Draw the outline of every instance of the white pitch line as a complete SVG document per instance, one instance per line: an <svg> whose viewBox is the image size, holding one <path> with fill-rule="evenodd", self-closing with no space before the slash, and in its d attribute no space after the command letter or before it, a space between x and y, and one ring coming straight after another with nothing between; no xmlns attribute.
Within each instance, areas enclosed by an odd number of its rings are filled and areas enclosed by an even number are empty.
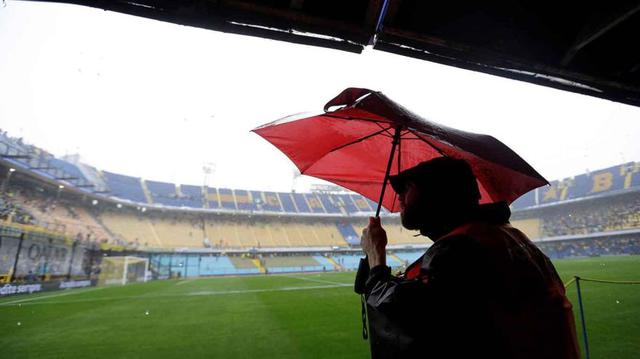
<svg viewBox="0 0 640 359"><path fill-rule="evenodd" d="M313 282L329 284L332 284L344 286L349 286L352 284L350 283L346 283L330 281L305 277L286 275L283 276L286 277L295 279L308 281Z"/></svg>
<svg viewBox="0 0 640 359"><path fill-rule="evenodd" d="M42 299L64 296L75 294L85 293L96 290L106 288L104 287L94 287L83 290L77 290L70 289L62 293L58 293L47 295L22 299L0 303L0 306L27 302L36 301Z"/></svg>

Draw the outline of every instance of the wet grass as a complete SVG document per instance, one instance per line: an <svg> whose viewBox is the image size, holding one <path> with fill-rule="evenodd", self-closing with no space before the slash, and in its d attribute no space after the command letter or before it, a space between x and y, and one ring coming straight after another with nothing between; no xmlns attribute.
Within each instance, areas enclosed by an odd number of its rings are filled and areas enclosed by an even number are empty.
<svg viewBox="0 0 640 359"><path fill-rule="evenodd" d="M0 358L266 358L368 358L368 344L361 339L360 302L350 287L355 273L241 277L159 281L142 284L74 290L0 299ZM637 358L640 347L640 286L583 282L582 287L592 358ZM640 256L563 260L555 263L565 282L575 275L603 279L640 280ZM572 284L567 291L577 310L576 289Z"/></svg>

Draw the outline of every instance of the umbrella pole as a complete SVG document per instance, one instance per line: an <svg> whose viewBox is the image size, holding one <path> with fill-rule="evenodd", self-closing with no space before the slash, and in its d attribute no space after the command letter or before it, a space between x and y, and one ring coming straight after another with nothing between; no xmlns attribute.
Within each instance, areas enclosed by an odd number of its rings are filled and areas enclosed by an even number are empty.
<svg viewBox="0 0 640 359"><path fill-rule="evenodd" d="M399 142L400 138L400 127L396 127L393 138L391 150L386 170L384 178L381 192L376 212L375 217L379 217L379 215L388 181L391 168L396 148Z"/></svg>
<svg viewBox="0 0 640 359"><path fill-rule="evenodd" d="M357 270L354 288L355 292L361 295L362 330L362 336L365 341L369 338L368 321L368 316L366 303L366 299L364 293L366 280L368 279L370 270L368 260L368 256L360 259L359 265ZM381 207L393 160L396 147L399 143L400 137L400 127L396 127L393 138L391 151L384 178L380 197L375 216L379 217Z"/></svg>

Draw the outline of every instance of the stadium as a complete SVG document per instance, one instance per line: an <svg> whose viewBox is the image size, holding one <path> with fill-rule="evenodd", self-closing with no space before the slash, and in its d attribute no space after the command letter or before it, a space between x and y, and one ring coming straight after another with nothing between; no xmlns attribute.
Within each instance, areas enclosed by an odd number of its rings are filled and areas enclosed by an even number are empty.
<svg viewBox="0 0 640 359"><path fill-rule="evenodd" d="M205 285L206 281L189 281L197 278L230 277L217 280L234 289L229 283L248 281L251 289L219 291L221 294L275 292L280 284L284 293L308 290L351 288L349 272L357 268L361 253L358 234L374 211L375 204L358 194L332 191L328 188L312 193L271 192L172 184L101 171L87 164L53 157L44 150L4 134L1 141L3 182L2 211L1 273L6 283L32 282L37 278L38 285L3 285L2 296L22 291L33 293L58 289L129 284L162 279L181 280L184 289ZM585 274L600 266L619 267L622 276L637 269L638 257L628 257L640 254L640 163L632 162L557 181L529 193L512 204L512 224L526 233L551 259L584 258L565 264L571 266L580 263ZM389 266L400 271L419 257L430 244L428 240L402 228L398 216L385 212L382 217L390 237ZM292 283L260 283L261 275L284 274L274 280ZM216 291L195 291L195 295L215 295ZM8 305L22 301L10 298L1 302ZM45 295L40 303L58 303ZM82 302L84 297L78 289L78 300Z"/></svg>
<svg viewBox="0 0 640 359"><path fill-rule="evenodd" d="M81 117L97 116L87 125L60 121L59 132L42 135L17 123L30 116L8 118L0 105L0 358L178 358L367 358L371 347L362 337L361 301L354 291L354 280L363 252L360 235L379 205L358 193L330 183L315 183L303 190L266 190L257 172L254 186L210 185L211 168L204 167L205 180L174 181L105 168L175 167L198 155L180 137L190 137L178 128L190 126L186 118L169 125L168 148L192 150L170 157L152 142L162 136L162 123L140 121L142 129L96 115L77 110ZM462 17L473 25L443 25L435 31L421 25L422 18L439 23L436 11L411 1L356 1L345 7L338 2L304 1L205 1L188 2L89 2L85 4L110 15L120 13L175 24L323 48L361 54L368 47L383 52L554 88L548 100L563 90L581 98L558 117L568 123L587 96L638 107L637 70L624 56L608 56L614 44L634 34L638 21L636 10L619 13L615 32L609 26L565 53L551 53L567 46L564 37L549 34L579 32L583 25L565 20L571 9L559 9L554 15L534 10L486 8L488 17L474 11ZM552 260L561 277L573 307L581 354L586 358L636 358L640 350L640 165L634 152L629 155L622 153L592 160L609 165L564 176L524 194L512 203L510 224L524 233ZM540 120L539 131L528 136L561 148L546 157L569 168L593 167L581 152L604 144L595 139L597 134L638 151L631 128L629 138L605 135L612 125L602 119L630 113L632 122L639 119L627 107L594 115L602 125L570 123L555 138L548 126L558 119ZM402 273L434 244L426 237L402 227L400 215L382 208L380 216L389 239L386 261L394 273ZM48 138L60 137L60 142L100 137L101 130L111 142L100 150L108 160L92 162L80 151L64 156L59 147L52 151ZM197 68L210 58L161 61L155 54L164 72L154 72L150 87L163 87L153 81L172 72L189 79L188 67ZM221 79L219 87L236 97L264 97L277 104L262 88L254 93L227 89ZM148 99L142 95L120 107L137 114ZM468 26L483 36L502 38L492 45L458 28ZM216 132L196 138L220 142L226 126L220 125ZM253 151L240 145L218 155L239 163L231 152ZM95 96L97 103L117 107L107 91ZM160 114L174 97L161 97L152 102ZM242 70L220 66L245 87ZM104 86L109 70L83 81ZM505 34L535 32L549 37L540 39L522 35L517 41ZM452 19L456 10L443 5L437 9L443 19ZM132 148L124 145L124 157L118 157L118 142L125 142L129 135L135 140ZM519 152L527 147L526 135L510 142ZM583 9L585 13L607 19L604 9ZM62 103L74 103L62 94L45 94ZM574 139L591 125L594 137ZM241 103L235 107L259 107L267 102ZM505 95L499 106L512 110ZM499 19L509 10L515 21ZM137 52L130 47L120 61ZM13 91L0 87L0 98ZM278 67L273 72L289 81ZM73 74L90 72L80 66ZM176 26L168 31L192 31ZM152 153L141 162L139 153ZM291 88L272 97L289 95ZM337 81L326 86L334 92ZM445 110L455 112L458 102ZM176 70L170 61L185 67ZM562 157L567 148L575 153Z"/></svg>

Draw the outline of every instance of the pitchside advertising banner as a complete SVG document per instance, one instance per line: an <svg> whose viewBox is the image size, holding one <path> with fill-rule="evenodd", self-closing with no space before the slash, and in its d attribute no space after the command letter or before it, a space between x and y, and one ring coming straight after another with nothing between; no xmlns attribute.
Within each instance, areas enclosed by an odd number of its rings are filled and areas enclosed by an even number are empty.
<svg viewBox="0 0 640 359"><path fill-rule="evenodd" d="M0 297L22 294L28 294L61 290L77 288L83 288L95 286L97 284L97 280L90 280L52 281L37 283L9 284L0 284Z"/></svg>

